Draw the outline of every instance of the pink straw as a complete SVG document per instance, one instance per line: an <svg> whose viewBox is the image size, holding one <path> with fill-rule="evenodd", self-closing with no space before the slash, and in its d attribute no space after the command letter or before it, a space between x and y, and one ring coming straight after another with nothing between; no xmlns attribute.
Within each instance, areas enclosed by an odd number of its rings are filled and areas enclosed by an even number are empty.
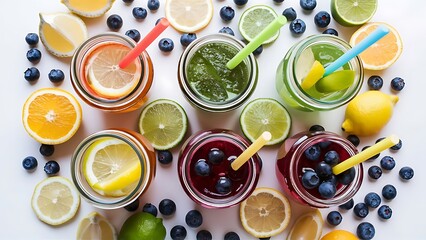
<svg viewBox="0 0 426 240"><path fill-rule="evenodd" d="M169 25L169 21L165 18L162 18L158 24L136 45L124 58L120 61L119 66L121 69L125 68L145 50Z"/></svg>

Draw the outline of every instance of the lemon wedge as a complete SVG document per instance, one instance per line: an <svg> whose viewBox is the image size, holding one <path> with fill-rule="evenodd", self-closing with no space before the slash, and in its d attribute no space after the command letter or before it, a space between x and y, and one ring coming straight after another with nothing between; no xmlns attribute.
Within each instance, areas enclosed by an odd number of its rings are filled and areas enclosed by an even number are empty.
<svg viewBox="0 0 426 240"><path fill-rule="evenodd" d="M110 221L98 212L92 212L81 220L78 226L76 239L79 240L93 239L112 240L117 240L117 233L113 225L109 222Z"/></svg>
<svg viewBox="0 0 426 240"><path fill-rule="evenodd" d="M84 17L92 18L99 17L105 14L112 6L115 0L61 0L61 1L68 9L74 13Z"/></svg>
<svg viewBox="0 0 426 240"><path fill-rule="evenodd" d="M165 11L166 17L169 21L172 27L179 31L189 33L193 33L203 28L208 25L211 20L213 16L213 7L212 0L167 0L165 6Z"/></svg>
<svg viewBox="0 0 426 240"><path fill-rule="evenodd" d="M287 240L319 240L322 234L323 225L323 221L321 213L317 208L316 210L308 212L302 215L296 219L296 221L292 227L288 236Z"/></svg>
<svg viewBox="0 0 426 240"><path fill-rule="evenodd" d="M41 41L48 51L54 55L60 57L71 57L74 53L78 46L86 40L88 36L87 28L84 22L78 17L72 14L68 13L40 13L39 33Z"/></svg>

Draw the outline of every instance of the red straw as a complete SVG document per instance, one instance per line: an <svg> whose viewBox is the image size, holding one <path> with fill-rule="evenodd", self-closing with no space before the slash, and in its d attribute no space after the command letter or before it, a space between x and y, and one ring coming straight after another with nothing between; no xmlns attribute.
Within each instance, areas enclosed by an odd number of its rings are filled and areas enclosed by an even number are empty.
<svg viewBox="0 0 426 240"><path fill-rule="evenodd" d="M162 18L158 24L136 45L124 58L120 61L119 66L121 69L125 68L145 50L169 25L169 21L165 18Z"/></svg>

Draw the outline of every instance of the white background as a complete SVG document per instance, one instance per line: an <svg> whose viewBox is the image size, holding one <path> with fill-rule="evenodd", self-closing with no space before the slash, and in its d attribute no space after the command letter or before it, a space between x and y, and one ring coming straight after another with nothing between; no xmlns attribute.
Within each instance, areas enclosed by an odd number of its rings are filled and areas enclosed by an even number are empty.
<svg viewBox="0 0 426 240"><path fill-rule="evenodd" d="M33 65L24 57L29 48L24 39L27 32L38 32L38 12L68 11L58 0L23 1L3 2L0 11L2 36L0 40L1 49L1 81L3 85L0 90L2 117L0 145L2 155L0 172L1 192L0 214L2 221L0 239L74 239L79 221L95 209L83 201L75 218L62 226L52 227L39 221L31 209L30 201L35 184L47 177L42 169L47 160L57 160L61 167L60 175L70 178L70 157L77 144L87 135L106 128L121 127L137 130L137 121L140 111L123 114L107 114L91 108L82 102L83 112L83 122L77 134L69 141L58 146L53 156L45 158L39 154L39 144L26 134L21 122L21 108L29 93L43 87L55 87L46 77L51 68L61 68L67 75L65 81L57 87L73 92L68 74L69 68L69 59L58 59L49 54L40 42L38 46L43 55L41 61L35 65L41 71L41 78L34 84L29 84L23 77L23 72ZM378 138L395 132L403 141L403 148L397 153L385 152L381 155L390 154L398 161L395 170L383 174L382 178L374 182L366 178L361 189L354 199L359 203L369 191L380 192L384 185L390 183L397 187L398 196L390 202L386 202L393 210L393 217L387 221L380 221L375 209L363 220L373 223L376 228L376 239L424 239L426 235L426 224L421 220L424 215L425 180L424 137L426 133L424 125L424 91L426 87L424 77L424 56L426 56L424 31L426 1L415 1L379 0L379 6L372 21L381 21L389 23L399 31L404 43L404 51L399 60L387 70L378 72L366 72L366 79L372 74L380 74L384 80L383 92L390 93L390 80L397 76L405 78L406 86L398 95L400 100L395 107L394 116L386 127L376 136L361 139L360 148L373 143ZM141 206L148 201L156 205L164 198L170 198L176 201L178 209L175 215L163 220L167 230L167 239L170 239L169 231L174 225L181 224L187 227L188 239L195 239L196 232L201 229L209 229L213 234L213 239L222 239L227 231L236 231L242 239L254 239L241 228L237 207L224 210L208 210L196 205L185 195L178 181L176 167L179 146L173 150L174 160L171 166L159 166L156 177L147 193L140 198ZM232 0L221 1L213 0L215 8L212 21L198 36L215 33L224 26L230 26L240 39L237 27L239 17L246 8L257 3L268 4L280 14L285 8L292 6L307 25L307 31L300 37L291 36L287 25L282 28L280 36L272 45L267 46L258 58L259 70L259 83L250 100L261 97L271 97L281 101L275 89L274 82L277 65L291 45L303 38L313 34L321 33L323 29L317 29L312 21L315 13L321 10L329 11L329 0L319 0L316 8L310 13L303 12L297 0L286 0L281 4L276 4L271 0L252 0L243 8L236 7ZM240 133L238 118L242 107L229 113L217 114L205 113L190 106L179 90L176 75L177 61L184 48L179 43L180 34L171 27L163 33L161 37L170 37L175 43L175 49L168 55L158 50L157 41L147 49L155 66L154 84L150 92L150 101L160 98L174 99L184 107L188 115L190 127L187 136L201 129L228 128ZM85 19L90 36L107 31L106 19L109 14L119 13L125 22L120 31L123 35L129 28L137 28L144 36L157 19L164 16L164 0L158 11L148 13L147 19L139 22L134 19L131 13L133 6L146 6L146 0L135 0L130 6L116 0L112 8L105 16L95 19ZM291 135L316 124L321 124L328 130L344 135L340 129L345 107L333 111L317 113L303 113L289 109L293 120ZM274 164L278 146L265 147L260 152L264 165L258 186L280 188L275 176ZM194 208L199 209L204 217L204 224L198 229L192 229L186 226L184 219L186 212ZM130 213L123 209L111 211L96 210L110 219L118 230ZM361 221L351 211L343 213L343 223L334 229L345 229L354 232ZM230 4L236 11L236 17L229 23L223 22L219 16L220 7ZM28 154L38 158L39 167L32 174L22 168L22 161ZM409 182L399 181L398 170L405 165L413 166L416 176ZM344 28L332 20L330 26L338 30L341 37L347 40L357 28ZM300 214L309 210L292 202L292 223ZM290 225L283 233L271 239L284 239L288 233ZM378 161L365 163L366 168L373 164L379 164ZM323 233L333 229L326 224ZM322 211L324 218L331 209L326 209ZM362 91L367 89L366 83Z"/></svg>

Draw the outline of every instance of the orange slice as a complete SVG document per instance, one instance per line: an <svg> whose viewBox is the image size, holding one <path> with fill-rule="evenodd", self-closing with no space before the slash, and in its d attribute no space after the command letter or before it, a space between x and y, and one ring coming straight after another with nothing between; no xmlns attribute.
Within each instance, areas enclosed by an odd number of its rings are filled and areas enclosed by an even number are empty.
<svg viewBox="0 0 426 240"><path fill-rule="evenodd" d="M188 33L192 33L202 29L208 25L211 20L213 16L213 5L212 0L167 0L165 6L165 13L166 17L169 21L172 27L179 31Z"/></svg>
<svg viewBox="0 0 426 240"><path fill-rule="evenodd" d="M352 233L345 230L333 230L328 233L324 235L321 239L322 240L358 240L358 238Z"/></svg>
<svg viewBox="0 0 426 240"><path fill-rule="evenodd" d="M382 70L387 68L391 66L398 59L401 54L403 49L403 45L402 40L395 28L386 23L378 22L371 22L364 25L357 30L351 37L350 41L350 45L355 46L367 36L375 30L379 25L383 25L387 27L390 31L387 35L371 46L364 51L359 55L363 63L364 68L370 70Z"/></svg>
<svg viewBox="0 0 426 240"><path fill-rule="evenodd" d="M74 96L67 91L55 88L44 88L36 91L31 94L26 101L23 107L22 116L23 125L28 134L40 143L47 144L60 144L70 139L77 131L80 125L82 117L82 110L80 105Z"/></svg>

